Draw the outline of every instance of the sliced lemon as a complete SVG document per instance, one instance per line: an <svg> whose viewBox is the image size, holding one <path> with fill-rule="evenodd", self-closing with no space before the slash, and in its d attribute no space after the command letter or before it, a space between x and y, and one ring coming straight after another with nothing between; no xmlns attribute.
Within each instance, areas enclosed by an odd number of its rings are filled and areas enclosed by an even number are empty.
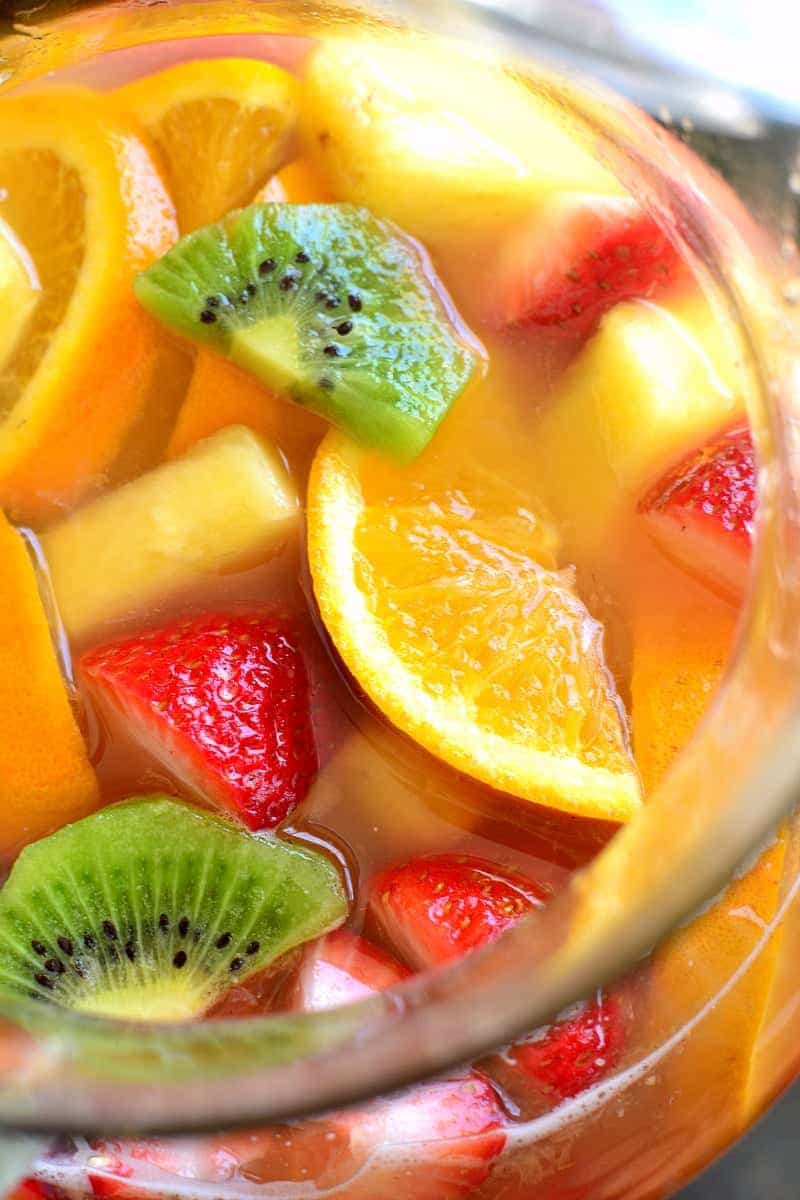
<svg viewBox="0 0 800 1200"><path fill-rule="evenodd" d="M629 753L624 714L603 657L602 631L575 593L569 576L554 569L554 533L515 484L466 455L433 450L410 468L394 468L334 432L327 435L315 457L309 486L308 515L309 556L315 593L324 622L346 666L372 700L394 724L452 766L500 790L574 814L619 821L630 819L641 801L638 778Z"/></svg>
<svg viewBox="0 0 800 1200"><path fill-rule="evenodd" d="M117 101L138 118L162 153L182 233L217 220L234 208L250 203L256 191L287 157L296 119L299 84L289 73L266 62L246 59L216 59L183 63L120 88L116 93Z"/></svg>
<svg viewBox="0 0 800 1200"><path fill-rule="evenodd" d="M41 93L0 98L0 213L32 258L42 291L20 339L0 369L0 501L19 521L40 522L76 501L86 490L100 483L138 413L151 382L158 332L132 295L133 276L167 249L177 234L173 209L157 170L133 126L108 108L107 101L85 89L49 89Z"/></svg>

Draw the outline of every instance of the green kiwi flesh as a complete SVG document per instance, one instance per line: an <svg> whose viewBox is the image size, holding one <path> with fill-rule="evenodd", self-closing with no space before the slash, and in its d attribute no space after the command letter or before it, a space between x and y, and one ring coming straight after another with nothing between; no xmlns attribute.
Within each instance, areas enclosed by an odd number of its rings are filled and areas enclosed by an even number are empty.
<svg viewBox="0 0 800 1200"><path fill-rule="evenodd" d="M0 990L6 994L30 996L83 1013L137 1020L174 1021L199 1016L230 986L261 970L286 951L339 925L347 916L347 900L337 869L324 855L274 837L256 837L229 824L225 819L162 796L134 799L109 807L30 845L21 854L0 894Z"/></svg>
<svg viewBox="0 0 800 1200"><path fill-rule="evenodd" d="M403 461L420 453L478 366L479 355L418 246L364 208L337 204L273 204L254 205L186 236L136 279L135 292L143 306L175 331L226 356L272 388L323 416L366 446L382 450Z"/></svg>

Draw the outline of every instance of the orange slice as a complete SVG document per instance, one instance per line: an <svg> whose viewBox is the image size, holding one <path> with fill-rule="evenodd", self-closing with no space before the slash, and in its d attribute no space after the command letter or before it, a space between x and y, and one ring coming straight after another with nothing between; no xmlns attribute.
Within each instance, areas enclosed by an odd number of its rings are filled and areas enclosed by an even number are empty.
<svg viewBox="0 0 800 1200"><path fill-rule="evenodd" d="M89 813L99 802L97 785L65 688L38 588L33 563L23 540L0 513L0 610L4 614L0 634L0 854L5 859L27 843Z"/></svg>
<svg viewBox="0 0 800 1200"><path fill-rule="evenodd" d="M26 326L25 334L0 369L0 502L18 519L37 524L77 500L84 492L101 482L139 410L151 382L158 332L132 295L133 276L167 249L177 234L171 203L145 146L128 123L109 110L107 102L83 89L49 89L39 94L0 98L0 217L8 223L34 262L42 292Z"/></svg>
<svg viewBox="0 0 800 1200"><path fill-rule="evenodd" d="M298 83L290 74L270 64L252 59L216 59L183 63L123 87L115 93L119 103L138 117L163 154L182 234L219 219L230 210L250 202L258 188L287 158L297 111Z"/></svg>
<svg viewBox="0 0 800 1200"><path fill-rule="evenodd" d="M624 717L602 652L602 632L576 595L569 576L554 570L554 535L525 494L503 474L497 475L446 434L412 467L398 468L359 449L335 431L324 439L312 466L308 502L309 556L316 597L326 625L345 664L369 696L394 724L454 767L498 789L568 812L625 822L639 806L639 784L627 747Z"/></svg>

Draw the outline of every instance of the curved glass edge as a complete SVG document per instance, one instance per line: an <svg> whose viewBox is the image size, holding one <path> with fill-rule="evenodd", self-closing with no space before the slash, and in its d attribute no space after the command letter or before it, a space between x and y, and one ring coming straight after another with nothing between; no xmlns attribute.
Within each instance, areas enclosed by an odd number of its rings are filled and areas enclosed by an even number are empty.
<svg viewBox="0 0 800 1200"><path fill-rule="evenodd" d="M686 158L676 161L676 144L624 104L613 100L602 121L617 113L609 153L620 157L633 148L648 161L652 187L651 206L671 227L690 210L694 223L692 244L685 247L742 333L753 376L754 420L760 455L760 511L756 578L743 636L724 687L696 739L642 815L623 830L556 901L515 928L497 943L442 972L414 979L389 996L325 1014L255 1020L247 1031L233 1022L219 1023L214 1033L125 1027L116 1022L51 1020L38 1013L30 1030L37 1048L23 1071L0 1086L0 1121L11 1127L58 1131L184 1131L281 1119L350 1103L406 1084L465 1061L544 1022L571 1002L619 975L646 954L671 928L717 891L796 799L800 774L798 667L800 663L800 513L800 431L796 419L800 373L789 366L798 349L797 332L779 299L761 285L766 264L780 280L786 263L731 199L704 221L704 178ZM290 32L297 5L237 4L239 31L266 28ZM142 31L109 20L105 35L95 33L101 51L142 40ZM592 126L592 97L578 96L559 78L545 83ZM0 1014L23 1031L32 1014L2 1006ZM155 1055L142 1054L135 1073L129 1070L135 1046L143 1053L149 1039ZM732 268L728 278L714 277L712 264L722 260ZM129 5L105 6L103 15L132 13ZM427 11L446 18L453 5L431 5ZM198 1083L214 1079L213 1093Z"/></svg>

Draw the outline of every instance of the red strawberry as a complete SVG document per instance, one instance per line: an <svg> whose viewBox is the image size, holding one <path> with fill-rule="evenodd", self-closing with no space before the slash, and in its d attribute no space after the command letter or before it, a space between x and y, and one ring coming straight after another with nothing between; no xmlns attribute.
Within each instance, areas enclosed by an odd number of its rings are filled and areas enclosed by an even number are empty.
<svg viewBox="0 0 800 1200"><path fill-rule="evenodd" d="M537 1031L525 1042L513 1046L507 1054L507 1061L516 1066L551 1100L560 1101L576 1095L604 1077L618 1060L625 1041L625 1022L620 1002L614 997L599 992L595 999L581 1006L578 1011L549 1026Z"/></svg>
<svg viewBox="0 0 800 1200"><path fill-rule="evenodd" d="M212 1174L225 1180L243 1179L252 1184L301 1183L340 1193L349 1200L461 1200L481 1185L505 1144L505 1117L491 1084L472 1073L461 1078L441 1080L424 1085L398 1097L373 1103L369 1109L348 1111L327 1118L218 1138L211 1151Z"/></svg>
<svg viewBox="0 0 800 1200"><path fill-rule="evenodd" d="M425 1084L406 1093L373 1103L368 1109L335 1114L328 1118L221 1137L211 1147L210 1169L217 1179L245 1178L250 1183L303 1183L321 1190L339 1190L349 1200L388 1200L389 1196L412 1200L459 1200L481 1185L505 1144L505 1116L492 1086L483 1078L473 1073ZM407 978L410 972L365 939L344 929L320 939L307 953L297 981L291 1004L308 1010L326 1008L374 994Z"/></svg>
<svg viewBox="0 0 800 1200"><path fill-rule="evenodd" d="M689 274L677 251L655 221L632 198L568 193L554 193L527 223L510 238L503 249L492 280L489 318L495 326L537 327L581 339L593 332L603 315L618 302L635 298L659 298L677 281Z"/></svg>
<svg viewBox="0 0 800 1200"><path fill-rule="evenodd" d="M151 1200L169 1191L171 1178L198 1178L198 1170L202 1170L204 1158L201 1154L202 1143L183 1140L179 1143L152 1139L141 1139L134 1141L99 1141L91 1143L92 1153L87 1178L92 1195L103 1200Z"/></svg>
<svg viewBox="0 0 800 1200"><path fill-rule="evenodd" d="M386 870L374 880L370 902L371 913L388 940L406 961L416 968L430 967L456 959L465 953L493 941L528 912L543 903L548 894L544 888L518 876L505 873L493 865L477 858L455 855L442 855L416 859L404 866Z"/></svg>
<svg viewBox="0 0 800 1200"><path fill-rule="evenodd" d="M748 576L756 499L754 450L749 428L743 425L724 432L700 450L695 451L670 470L640 502L639 509L644 515L652 535L669 555L693 573L731 597L741 597L745 590Z"/></svg>
<svg viewBox="0 0 800 1200"><path fill-rule="evenodd" d="M58 1200L63 1195L58 1188L50 1184L45 1183L34 1178L26 1178L21 1181L5 1195L5 1200Z"/></svg>
<svg viewBox="0 0 800 1200"><path fill-rule="evenodd" d="M80 663L82 678L102 709L120 715L133 735L191 791L237 814L252 830L275 827L304 799L318 766L310 713L308 676L295 629L285 617L276 613L245 613L214 613L191 617L91 650Z"/></svg>
<svg viewBox="0 0 800 1200"><path fill-rule="evenodd" d="M291 999L291 1007L307 1011L326 1009L361 999L396 985L412 974L383 951L365 939L345 929L340 929L320 939L308 949L294 982Z"/></svg>

